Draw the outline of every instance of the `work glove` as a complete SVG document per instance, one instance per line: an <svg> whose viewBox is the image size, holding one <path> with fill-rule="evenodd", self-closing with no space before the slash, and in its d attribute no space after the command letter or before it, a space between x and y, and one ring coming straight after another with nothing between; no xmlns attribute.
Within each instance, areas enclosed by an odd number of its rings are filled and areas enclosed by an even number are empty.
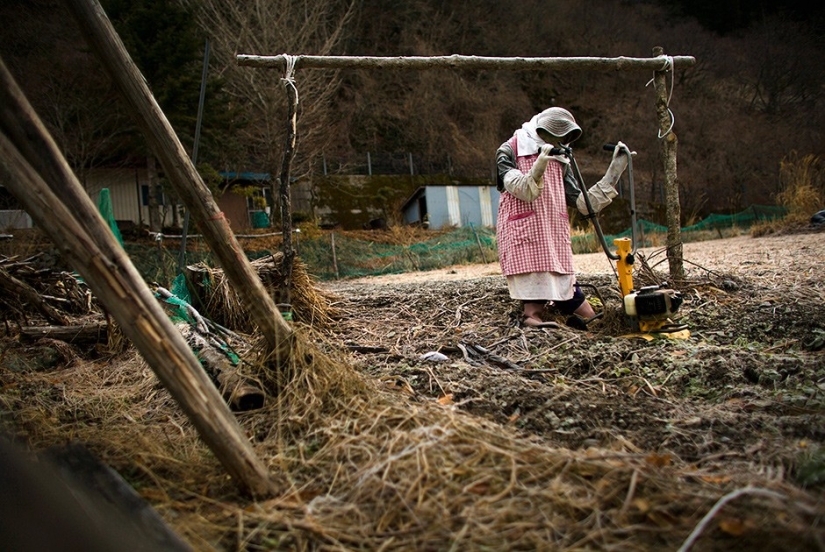
<svg viewBox="0 0 825 552"><path fill-rule="evenodd" d="M544 186L543 176L548 164L549 160L555 157L549 153L553 147L551 144L541 146L538 158L527 174L522 173L516 169L511 170L505 175L503 180L505 189L513 196L523 201L531 202L538 198L542 191Z"/></svg>
<svg viewBox="0 0 825 552"><path fill-rule="evenodd" d="M543 187L543 176L549 161L553 157L550 153L553 147L551 144L546 144L541 146L539 155L536 161L532 167L530 173L533 179L539 187Z"/></svg>
<svg viewBox="0 0 825 552"><path fill-rule="evenodd" d="M627 156L625 152L626 147L622 142L618 142L614 149L612 160L603 178L590 188L587 193L593 213L589 213L584 194L580 194L576 203L578 209L583 215L596 214L609 205L618 194L615 187L628 164Z"/></svg>

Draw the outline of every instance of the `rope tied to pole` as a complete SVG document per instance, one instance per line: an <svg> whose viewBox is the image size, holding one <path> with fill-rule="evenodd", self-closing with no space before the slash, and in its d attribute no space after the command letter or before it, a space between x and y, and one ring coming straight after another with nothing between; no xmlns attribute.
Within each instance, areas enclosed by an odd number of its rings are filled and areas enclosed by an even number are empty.
<svg viewBox="0 0 825 552"><path fill-rule="evenodd" d="M663 134L660 128L657 133L659 139L663 139L672 132L675 122L675 117L669 106L672 97L674 86L674 61L673 56L661 56L663 59L663 65L659 72L671 72L670 88L666 102L666 106L670 119L670 126ZM654 82L655 76L647 82L645 86L649 86Z"/></svg>
<svg viewBox="0 0 825 552"><path fill-rule="evenodd" d="M294 92L294 105L298 105L298 92L294 77L295 71L295 66L297 62L298 56L294 56L284 53L283 56L286 62L285 75L280 80L284 87L291 87Z"/></svg>
<svg viewBox="0 0 825 552"><path fill-rule="evenodd" d="M292 244L292 213L290 197L290 169L297 145L297 120L299 100L297 87L295 83L294 74L298 56L283 54L286 64L284 76L281 80L287 96L287 115L286 138L280 175L278 179L279 186L280 206L283 241L282 280L279 292L280 304L291 304L291 290L295 251Z"/></svg>

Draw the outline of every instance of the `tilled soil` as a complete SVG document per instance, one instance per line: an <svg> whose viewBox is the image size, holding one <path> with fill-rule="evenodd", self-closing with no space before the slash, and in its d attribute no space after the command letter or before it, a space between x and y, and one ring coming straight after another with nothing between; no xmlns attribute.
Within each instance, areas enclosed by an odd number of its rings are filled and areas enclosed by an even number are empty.
<svg viewBox="0 0 825 552"><path fill-rule="evenodd" d="M563 316L545 313L559 328L520 328L520 305L509 298L504 280L495 264L324 284L324 288L337 295L341 317L334 329L335 338L351 350L357 367L417 401L439 401L568 448L613 447L652 453L705 468L748 470L788 477L823 479L821 448L825 438L825 336L824 283L825 232L754 238L746 236L685 245L686 279L675 286L685 297L676 322L689 325L689 339L633 336L620 308L619 295L609 261L602 254L576 255L578 278L590 295L604 300L604 317L583 331L567 327ZM667 265L663 250L643 250L649 277L663 278Z"/></svg>

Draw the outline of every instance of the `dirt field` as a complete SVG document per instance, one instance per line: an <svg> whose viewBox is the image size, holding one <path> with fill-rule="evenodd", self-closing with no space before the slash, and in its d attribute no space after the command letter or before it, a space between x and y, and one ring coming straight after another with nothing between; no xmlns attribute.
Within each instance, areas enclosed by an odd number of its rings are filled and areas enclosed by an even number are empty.
<svg viewBox="0 0 825 552"><path fill-rule="evenodd" d="M729 495L732 502L714 518L693 550L822 550L825 545L825 276L825 232L758 238L748 236L685 245L687 278L676 285L686 298L677 321L689 325L689 339L645 339L628 334L610 264L602 254L577 255L575 261L580 281L602 298L605 315L585 332L566 327L563 318L548 312L558 328L519 328L519 305L509 298L497 265L459 266L437 271L326 283L317 286L331 297L336 319L323 333L325 348L343 352L355 371L390 397L352 411L356 399L343 398L307 422L305 414L272 418L274 410L239 418L275 471L287 475L293 491L257 507L234 494L227 479L210 475L219 469L144 364L132 355L107 358L59 349L50 366L12 368L12 360L41 358L50 344L23 346L6 331L0 377L0 419L35 450L73 438L84 440L135 486L195 548L229 550L303 549L308 550L582 549L675 550L716 502ZM402 441L438 428L473 428L475 447L491 446L501 458L502 489L484 474L471 485L458 476L478 461L471 449L443 475L447 445ZM428 416L418 429L386 431L375 446L373 430L383 422L405 427L418 416ZM662 250L642 250L654 277L666 271ZM552 490L573 471L584 490ZM532 469L526 458L543 458L554 454L554 467ZM414 450L412 475L399 475L406 450ZM304 426L297 437L284 437L277 424ZM579 505L559 514L559 496ZM481 517L482 508L497 508L495 517ZM335 467L321 466L321 459L335 457ZM601 463L585 470L589 458Z"/></svg>
<svg viewBox="0 0 825 552"><path fill-rule="evenodd" d="M347 316L335 333L353 349L375 347L386 351L357 355L363 370L376 376L399 378L417 394L435 399L447 395L464 410L550 438L569 447L608 446L617 440L632 443L641 450L673 454L683 461L706 463L722 457L728 465L741 462L743 468L788 471L806 447L817 447L825 438L822 410L825 405L825 276L825 232L760 238L746 236L684 245L688 281L681 285L686 300L680 311L692 334L689 340L658 339L651 341L621 336L630 332L622 324L611 266L603 254L576 255L575 261L580 283L595 285L606 301L607 317L586 333L564 327L564 317L558 317L559 329L523 329L516 326L520 306L509 298L498 265L459 266L437 271L362 279L326 286L340 295ZM473 344L511 362L512 369L466 351ZM641 250L658 270L667 270L662 250ZM446 362L425 362L418 358L431 350L449 357Z"/></svg>
<svg viewBox="0 0 825 552"><path fill-rule="evenodd" d="M606 300L608 316L586 333L567 328L559 316L560 329L522 329L517 326L519 306L509 299L498 265L459 266L433 272L366 278L327 286L341 296L340 306L347 314L335 333L354 350L361 370L408 392L412 397L449 402L470 413L548 440L555 445L583 450L594 447L655 454L704 473L751 474L754 480L819 481L812 489L822 507L822 485L825 480L825 308L825 232L758 238L748 236L684 245L688 281L680 285L686 300L680 312L692 335L686 340L660 339L649 341L623 336L611 265L602 253L575 256L580 282L595 285ZM642 250L650 265L667 272L662 250ZM429 351L439 351L448 358L442 362L420 360ZM479 354L475 346L482 346L490 355Z"/></svg>

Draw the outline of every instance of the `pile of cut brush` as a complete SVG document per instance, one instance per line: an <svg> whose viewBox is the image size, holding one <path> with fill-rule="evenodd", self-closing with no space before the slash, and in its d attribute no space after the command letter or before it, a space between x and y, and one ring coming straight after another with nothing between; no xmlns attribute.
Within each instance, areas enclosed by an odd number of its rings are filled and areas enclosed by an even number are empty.
<svg viewBox="0 0 825 552"><path fill-rule="evenodd" d="M39 255L26 258L0 256L0 313L6 325L6 333L10 331L9 323L18 324L20 335L28 339L45 338L88 344L96 342L106 335L105 322L96 321L101 311L88 287L74 274L63 271L56 271L38 262Z"/></svg>
<svg viewBox="0 0 825 552"><path fill-rule="evenodd" d="M36 451L78 440L120 473L192 548L228 550L533 550L632 549L819 548L825 540L823 496L776 471L767 459L746 469L727 470L713 454L737 451L704 449L700 461L680 456L679 451L628 437L626 418L654 411L648 422L670 440L721 436L699 430L706 422L691 420L706 406L697 393L692 411L681 402L690 378L675 364L661 378L655 364L730 355L720 338L708 346L698 343L620 341L606 333L585 341L581 332L561 327L556 331L519 329L500 278L379 288L344 284L322 288L306 277L293 291L297 340L286 378L250 362L250 376L266 394L260 408L236 414L256 451L270 469L277 491L267 500L254 501L241 495L152 372L131 349L97 358L77 350L75 359L46 370L0 368L0 417L10 433ZM200 267L205 297L227 313L243 313L234 295L220 290L221 272ZM733 303L734 290L726 294L709 282L690 282L692 305ZM251 343L242 317L221 317L216 309L203 309ZM720 425L731 412L715 405L702 415ZM448 361L439 363L421 359L424 352L439 351ZM585 424L603 422L595 439ZM573 448L564 445L575 433L582 437ZM794 364L803 372L812 368L808 360ZM740 283L743 296L759 287ZM543 419L551 432L535 430Z"/></svg>

